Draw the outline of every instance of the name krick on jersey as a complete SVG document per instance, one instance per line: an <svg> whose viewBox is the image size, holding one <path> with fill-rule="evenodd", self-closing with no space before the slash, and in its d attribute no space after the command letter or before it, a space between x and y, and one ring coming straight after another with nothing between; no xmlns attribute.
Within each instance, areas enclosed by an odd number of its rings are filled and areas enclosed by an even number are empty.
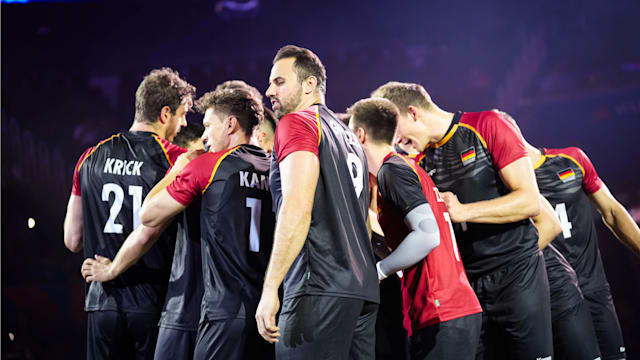
<svg viewBox="0 0 640 360"><path fill-rule="evenodd" d="M141 161L136 161L124 160L112 158L107 158L104 168L103 172L105 173L117 175L128 175L141 176L140 172L143 162Z"/></svg>

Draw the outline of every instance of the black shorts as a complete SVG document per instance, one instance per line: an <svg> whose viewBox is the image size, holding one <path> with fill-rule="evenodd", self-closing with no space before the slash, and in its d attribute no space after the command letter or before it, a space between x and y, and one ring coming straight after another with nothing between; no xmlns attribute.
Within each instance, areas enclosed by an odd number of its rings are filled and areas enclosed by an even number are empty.
<svg viewBox="0 0 640 360"><path fill-rule="evenodd" d="M375 349L376 359L382 359L404 360L409 358L409 341L407 332L403 325L404 314L402 308L401 279L394 275L386 279L380 283L380 303L378 309L375 327L376 336Z"/></svg>
<svg viewBox="0 0 640 360"><path fill-rule="evenodd" d="M572 308L558 315L553 318L553 333L554 359L561 360L588 360L600 358L600 353L597 340L590 313L587 305L583 300Z"/></svg>
<svg viewBox="0 0 640 360"><path fill-rule="evenodd" d="M506 266L499 270L476 279L470 282L484 311L481 334L477 352L477 359L543 359L550 358L553 352L552 337L552 326L550 310L550 293L542 252L536 254Z"/></svg>
<svg viewBox="0 0 640 360"><path fill-rule="evenodd" d="M275 358L275 351L274 346L263 339L258 332L255 318L235 318L207 321L201 322L198 330L194 356L193 359L200 360L211 359L239 360L244 359L263 359L267 360Z"/></svg>
<svg viewBox="0 0 640 360"><path fill-rule="evenodd" d="M445 359L468 360L474 360L476 356L476 351L480 334L482 322L482 314L478 313L428 326L415 332L410 338L411 360L434 360Z"/></svg>
<svg viewBox="0 0 640 360"><path fill-rule="evenodd" d="M186 330L170 328L160 326L155 352L154 360L189 360L193 359L194 352L197 336L197 331L193 330Z"/></svg>
<svg viewBox="0 0 640 360"><path fill-rule="evenodd" d="M625 359L626 356L622 333L611 294L609 289L606 288L598 291L583 294L590 311L599 345L601 355L603 360Z"/></svg>
<svg viewBox="0 0 640 360"><path fill-rule="evenodd" d="M153 359L158 331L157 325L160 314L140 313L109 311L90 311L88 315L87 346L87 359L91 360L96 359Z"/></svg>
<svg viewBox="0 0 640 360"><path fill-rule="evenodd" d="M278 360L289 360L296 359L307 360L316 359L320 360L331 359L373 359L375 355L375 326L378 304L359 299L327 296L307 295L284 300L281 313L278 322L281 336L279 341L276 345L276 352Z"/></svg>

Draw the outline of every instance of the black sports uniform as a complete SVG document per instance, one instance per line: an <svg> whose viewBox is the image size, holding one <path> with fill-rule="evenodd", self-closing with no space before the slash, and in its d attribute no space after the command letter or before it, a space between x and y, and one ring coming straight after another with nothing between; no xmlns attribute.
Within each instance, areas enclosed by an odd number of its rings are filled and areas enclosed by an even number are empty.
<svg viewBox="0 0 640 360"><path fill-rule="evenodd" d="M477 354L478 358L495 359L546 358L552 355L551 321L548 282L542 255L538 249L538 233L530 218L512 223L497 224L463 223L453 225L462 259L471 285L474 289L484 311L482 333ZM441 192L450 191L457 195L461 203L468 203L494 199L506 195L510 192L499 176L499 171L516 160L527 156L523 139L516 127L506 118L494 111L485 111L474 113L457 113L454 117L450 128L440 142L427 148L424 155L417 159L430 176Z"/></svg>
<svg viewBox="0 0 640 360"><path fill-rule="evenodd" d="M540 192L553 206L563 227L563 232L553 243L575 270L582 293L590 310L598 341L602 359L620 359L626 357L621 331L600 255L591 204L588 195L600 190L603 184L589 159L579 148L571 147L560 149L541 149L543 156L534 167Z"/></svg>
<svg viewBox="0 0 640 360"><path fill-rule="evenodd" d="M72 193L82 197L84 257L93 257L95 253L108 258L114 258L125 239L139 224L138 212L147 193L161 179L178 156L185 151L150 132L130 131L117 134L86 150L80 158L75 169ZM105 283L91 282L86 291L85 310L89 313L88 326L88 359L138 358L152 359L156 342L158 318L165 298L175 240L175 226L171 226L160 238L155 246L134 265L114 280Z"/></svg>
<svg viewBox="0 0 640 360"><path fill-rule="evenodd" d="M194 359L218 358L223 359L270 359L275 355L273 346L262 339L257 330L255 313L261 294L264 276L272 245L275 218L272 208L268 174L271 157L260 148L250 145L242 145L219 152L202 154L190 162L167 188L168 193L177 201L187 207L196 197L201 197L200 226L201 231L204 291L201 307L201 314Z"/></svg>
<svg viewBox="0 0 640 360"><path fill-rule="evenodd" d="M289 270L284 281L284 297L282 311L278 321L281 337L276 346L278 356L286 359L373 358L375 343L375 326L379 289L373 252L366 225L369 202L368 168L365 155L355 135L324 105L314 105L304 110L285 115L280 121L276 130L270 180L275 203L279 209L281 201L280 175L279 164L290 154L297 151L308 151L318 156L320 171L315 195L310 227L303 248Z"/></svg>

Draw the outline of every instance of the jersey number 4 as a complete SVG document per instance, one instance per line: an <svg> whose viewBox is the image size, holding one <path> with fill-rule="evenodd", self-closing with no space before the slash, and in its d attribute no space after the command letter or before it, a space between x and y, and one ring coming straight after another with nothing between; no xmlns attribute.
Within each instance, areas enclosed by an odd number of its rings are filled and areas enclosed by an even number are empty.
<svg viewBox="0 0 640 360"><path fill-rule="evenodd" d="M571 234L572 224L573 223L569 222L568 216L566 211L566 207L565 203L558 203L555 207L555 211L558 218L561 224L562 232L565 239L571 238Z"/></svg>
<svg viewBox="0 0 640 360"><path fill-rule="evenodd" d="M110 209L110 215L104 227L104 233L108 233L123 234L123 225L115 223L116 218L121 211L124 199L124 191L118 184L112 183L103 184L102 195L102 201L109 202L110 193L114 193L115 197ZM128 189L128 193L133 199L133 229L137 228L140 224L139 213L142 203L142 186L131 185Z"/></svg>

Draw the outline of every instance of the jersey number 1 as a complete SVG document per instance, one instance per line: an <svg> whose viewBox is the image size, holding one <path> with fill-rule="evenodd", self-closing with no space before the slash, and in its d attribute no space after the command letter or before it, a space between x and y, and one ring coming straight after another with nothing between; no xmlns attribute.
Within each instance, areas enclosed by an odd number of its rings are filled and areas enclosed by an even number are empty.
<svg viewBox="0 0 640 360"><path fill-rule="evenodd" d="M115 196L114 201L110 209L110 215L104 228L104 233L110 233L123 234L123 224L115 224L115 219L120 213L124 199L124 191L118 184L112 183L103 184L102 195L102 200L109 203L109 195L113 192ZM139 213L142 203L142 186L131 185L129 188L129 194L133 199L133 229L137 228L140 224Z"/></svg>
<svg viewBox="0 0 640 360"><path fill-rule="evenodd" d="M452 241L452 245L455 257L457 261L460 261L460 257L454 232L451 219L449 214L448 212L444 212L442 213L449 227L450 236ZM434 193L435 191L436 198L438 202L444 202L444 200L442 199L438 190L436 187L433 187Z"/></svg>
<svg viewBox="0 0 640 360"><path fill-rule="evenodd" d="M262 200L254 198L246 197L246 207L250 208L251 210L250 236L249 249L252 252L259 252L260 238L261 211Z"/></svg>

